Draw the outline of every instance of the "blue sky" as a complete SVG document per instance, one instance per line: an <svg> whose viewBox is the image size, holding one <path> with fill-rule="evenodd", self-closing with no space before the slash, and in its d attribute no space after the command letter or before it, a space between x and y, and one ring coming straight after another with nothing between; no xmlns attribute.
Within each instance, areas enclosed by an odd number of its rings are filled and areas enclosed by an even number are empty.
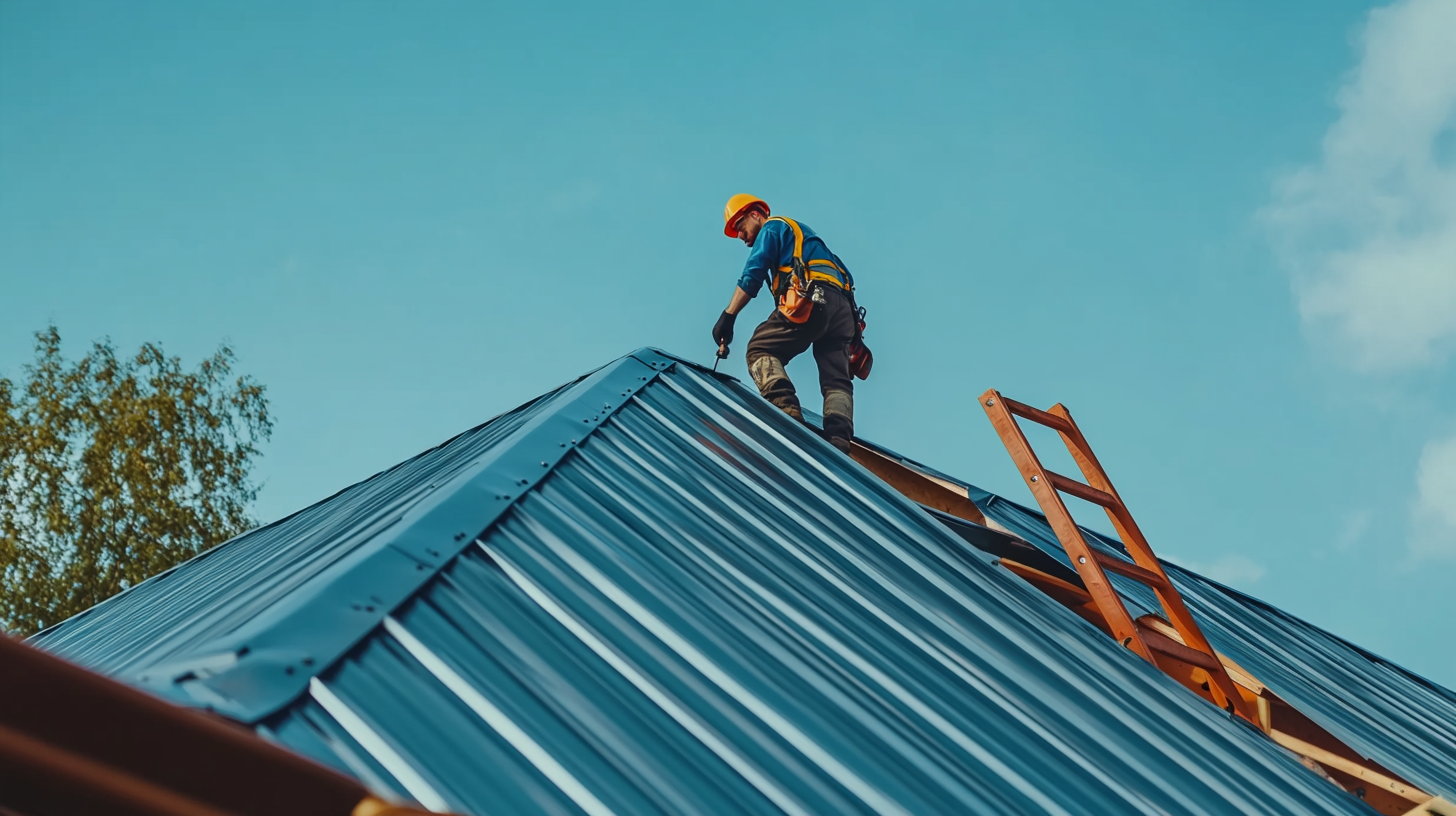
<svg viewBox="0 0 1456 816"><path fill-rule="evenodd" d="M31 333L55 320L72 355L103 336L128 349L151 339L193 363L225 340L237 347L241 368L267 384L278 426L260 466L259 518L273 520L623 353L647 344L708 362L710 327L731 291L746 251L720 234L722 201L747 190L814 227L855 272L878 363L857 401L860 434L999 493L1031 501L975 400L989 386L1036 405L1070 405L1156 550L1288 609L1449 686L1456 686L1456 654L1450 647L1456 531L1456 66L1448 52L1456 21L1451 0L1356 2L799 4L17 2L0 0L0 372L14 377L30 355ZM739 326L743 336L768 305L760 298ZM745 378L741 339L725 369ZM789 370L813 394L812 362Z"/></svg>

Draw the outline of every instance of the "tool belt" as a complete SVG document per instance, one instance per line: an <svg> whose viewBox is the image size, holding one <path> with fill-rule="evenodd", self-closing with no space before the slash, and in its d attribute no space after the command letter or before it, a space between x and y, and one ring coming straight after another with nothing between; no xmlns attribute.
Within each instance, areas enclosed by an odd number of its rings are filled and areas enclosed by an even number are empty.
<svg viewBox="0 0 1456 816"><path fill-rule="evenodd" d="M802 258L803 232L798 223L792 219L776 216L770 219L784 222L791 228L795 239L793 255L789 266L779 268L772 285L778 311L792 323L801 324L809 320L816 298L815 285L827 285L841 289L849 300L855 323L855 333L848 349L850 374L861 380L867 379L873 364L873 354L863 342L866 310L855 303L853 287L846 287L839 277L825 271L815 270L815 266L832 268L847 278L847 273L832 261L817 259L806 262ZM823 295L817 295L817 302L822 302Z"/></svg>

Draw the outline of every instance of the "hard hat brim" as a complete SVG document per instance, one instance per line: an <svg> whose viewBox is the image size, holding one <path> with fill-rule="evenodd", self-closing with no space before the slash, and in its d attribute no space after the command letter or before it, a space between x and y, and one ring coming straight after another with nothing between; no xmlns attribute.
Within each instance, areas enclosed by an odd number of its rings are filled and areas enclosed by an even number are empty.
<svg viewBox="0 0 1456 816"><path fill-rule="evenodd" d="M761 200L750 200L737 209L725 222L724 232L725 236L732 238L738 237L735 225L739 219L743 216L746 211L755 206L762 206L767 212L769 209L767 203Z"/></svg>

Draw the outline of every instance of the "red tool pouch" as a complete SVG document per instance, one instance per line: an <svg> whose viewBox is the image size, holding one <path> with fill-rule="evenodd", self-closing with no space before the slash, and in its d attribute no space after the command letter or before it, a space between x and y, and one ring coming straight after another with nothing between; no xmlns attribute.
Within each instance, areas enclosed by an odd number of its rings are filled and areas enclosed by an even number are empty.
<svg viewBox="0 0 1456 816"><path fill-rule="evenodd" d="M855 307L856 314L857 330L854 338L849 345L849 370L853 377L863 380L867 379L873 365L873 355L870 349L863 343L863 333L866 325L865 320L866 309Z"/></svg>

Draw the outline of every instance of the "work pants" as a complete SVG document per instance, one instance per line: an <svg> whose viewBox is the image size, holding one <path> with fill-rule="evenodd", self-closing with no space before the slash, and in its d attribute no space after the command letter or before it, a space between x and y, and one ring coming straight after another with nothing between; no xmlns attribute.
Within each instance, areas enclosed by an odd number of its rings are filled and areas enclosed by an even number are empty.
<svg viewBox="0 0 1456 816"><path fill-rule="evenodd" d="M849 369L849 346L855 337L856 321L850 299L840 288L817 282L814 286L821 302L815 302L808 320L803 323L792 323L777 309L755 330L747 346L747 360L750 372L763 397L797 419L802 419L802 410L794 387L783 367L795 357L812 347L824 400L824 433L839 447L846 448L853 435L853 387Z"/></svg>

